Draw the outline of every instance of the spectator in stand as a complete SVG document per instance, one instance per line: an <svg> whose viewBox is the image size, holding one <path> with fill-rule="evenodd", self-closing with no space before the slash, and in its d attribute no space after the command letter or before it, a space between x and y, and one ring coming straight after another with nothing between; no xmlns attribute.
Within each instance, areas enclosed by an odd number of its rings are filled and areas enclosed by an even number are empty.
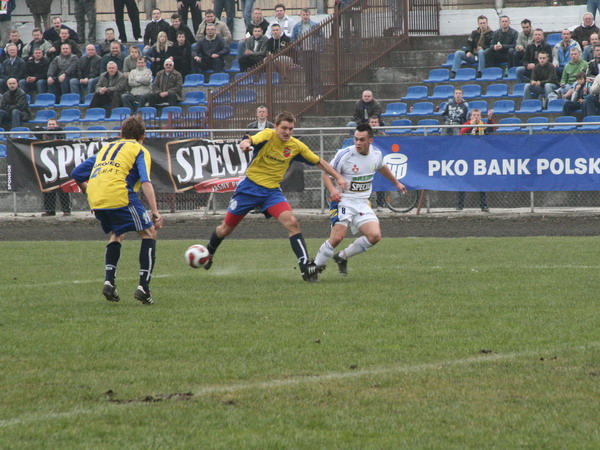
<svg viewBox="0 0 600 450"><path fill-rule="evenodd" d="M576 77L576 81L563 96L566 100L563 106L563 115L574 115L578 111L583 110L584 99L588 96L588 87L586 81L586 72L579 72Z"/></svg>
<svg viewBox="0 0 600 450"><path fill-rule="evenodd" d="M442 113L442 116L446 125L461 125L467 121L468 113L468 103L463 98L463 89L455 86L453 98L449 99ZM454 128L445 128L444 131L446 135L460 135L460 128L456 127Z"/></svg>
<svg viewBox="0 0 600 450"><path fill-rule="evenodd" d="M487 67L497 67L504 62L508 63L508 68L512 67L513 61L513 54L515 50L518 34L518 32L510 27L510 20L506 15L500 16L500 28L493 33L492 35L490 47L485 50L485 63Z"/></svg>
<svg viewBox="0 0 600 450"><path fill-rule="evenodd" d="M273 24L271 30L272 34L267 43L266 51L268 55L274 55L291 45L291 40L288 36L284 34L279 24ZM290 70L294 67L294 58L292 54L288 52L286 55L280 55L275 61L275 67L277 71L283 79L286 79Z"/></svg>
<svg viewBox="0 0 600 450"><path fill-rule="evenodd" d="M254 66L261 63L266 55L267 39L263 34L263 29L259 26L255 26L252 33L254 37L240 41L238 48L238 57L240 69L243 72L247 71Z"/></svg>
<svg viewBox="0 0 600 450"><path fill-rule="evenodd" d="M457 70L461 67L462 61L466 61L467 64L478 64L477 76L481 76L481 73L485 67L485 51L490 45L493 32L489 27L487 17L480 15L478 18L478 28L472 32L465 47L461 50L455 51L453 64L451 70L451 78L454 78Z"/></svg>
<svg viewBox="0 0 600 450"><path fill-rule="evenodd" d="M157 42L153 46L147 57L151 63L151 67L150 68L154 76L163 68L164 62L169 56L169 49L173 44L168 40L166 32L161 31L158 35Z"/></svg>
<svg viewBox="0 0 600 450"><path fill-rule="evenodd" d="M25 61L21 58L17 56L17 47L13 44L9 44L7 50L8 57L0 64L0 93L4 94L7 90L7 81L12 78L15 78L18 82L25 79L26 67Z"/></svg>
<svg viewBox="0 0 600 450"><path fill-rule="evenodd" d="M88 31L87 43L92 44L96 44L96 0L74 0L74 13L77 25L77 32L83 45L85 38L86 19L87 17Z"/></svg>
<svg viewBox="0 0 600 450"><path fill-rule="evenodd" d="M596 33L600 32L600 29L595 25L594 16L591 12L585 12L582 18L582 22L579 26L574 29L572 34L572 38L579 43L582 50L590 43L590 37L592 33Z"/></svg>
<svg viewBox="0 0 600 450"><path fill-rule="evenodd" d="M285 35L293 39L292 35L294 27L297 23L295 21L285 14L286 10L285 5L281 4L275 5L274 9L275 13L275 17L270 23L269 29L267 31L266 35L269 39L271 36L271 29L272 25L276 23L279 24Z"/></svg>
<svg viewBox="0 0 600 450"><path fill-rule="evenodd" d="M43 39L43 34L40 28L34 28L32 32L33 40L28 43L23 49L22 56L24 60L28 60L33 58L33 54L35 49L40 48L45 55L47 51L51 48L52 44L49 42Z"/></svg>
<svg viewBox="0 0 600 450"><path fill-rule="evenodd" d="M159 33L164 32L166 36L169 29L169 25L166 21L162 19L160 9L154 9L152 12L152 21L148 23L145 29L144 36L143 35L144 47L143 52L144 56L148 56L150 52L157 42Z"/></svg>
<svg viewBox="0 0 600 450"><path fill-rule="evenodd" d="M101 72L101 59L96 52L96 46L92 44L88 44L86 47L86 55L78 59L77 64L77 71L76 76L70 79L69 84L70 92L79 94L82 102L85 100L86 94L96 92L96 88Z"/></svg>
<svg viewBox="0 0 600 450"><path fill-rule="evenodd" d="M216 17L221 20L223 10L226 14L226 24L232 35L234 30L234 26L235 10L236 4L235 0L214 0L214 9Z"/></svg>
<svg viewBox="0 0 600 450"><path fill-rule="evenodd" d="M149 105L154 107L158 104L168 102L169 106L176 106L178 102L183 100L182 94L183 84L183 79L180 73L174 70L174 63L171 59L167 59L164 63L164 69L158 72L152 86L151 94L142 96L140 102L140 106L145 106L147 102Z"/></svg>
<svg viewBox="0 0 600 450"><path fill-rule="evenodd" d="M590 44L586 46L582 54L582 58L586 61L591 62L594 58L594 52L595 52L594 48L596 44L600 43L599 34L597 33L592 33L590 36Z"/></svg>
<svg viewBox="0 0 600 450"><path fill-rule="evenodd" d="M526 83L530 81L530 78L535 65L538 61L538 54L543 51L549 54L548 55L552 54L552 48L544 39L544 34L542 29L538 28L533 31L533 42L527 46L522 61L523 65L517 68L516 72L516 76L519 83Z"/></svg>
<svg viewBox="0 0 600 450"><path fill-rule="evenodd" d="M538 64L536 64L532 72L530 83L525 86L523 99L531 99L540 95L543 96L544 101L547 101L548 97L557 86L558 81L555 67L549 61L549 54L543 50L538 53Z"/></svg>
<svg viewBox="0 0 600 450"><path fill-rule="evenodd" d="M146 61L144 57L138 56L136 68L129 72L128 82L129 92L122 95L122 101L123 105L130 108L132 112L135 112L142 99L142 95L147 97L151 92L152 78L151 70L146 65Z"/></svg>
<svg viewBox="0 0 600 450"><path fill-rule="evenodd" d="M594 59L588 63L588 69L586 75L589 82L593 82L600 72L600 44L595 44L594 49Z"/></svg>
<svg viewBox="0 0 600 450"><path fill-rule="evenodd" d="M192 47L192 52L194 71L198 73L209 70L216 72L222 72L225 66L224 57L229 54L230 50L229 45L222 37L217 35L216 27L213 23L206 25L206 36L198 40L195 50Z"/></svg>
<svg viewBox="0 0 600 450"><path fill-rule="evenodd" d="M355 128L358 125L368 123L369 117L375 116L379 118L381 123L381 114L383 113L383 109L380 103L374 99L372 91L368 90L364 90L360 99L355 103L352 121L348 122L346 126Z"/></svg>
<svg viewBox="0 0 600 450"><path fill-rule="evenodd" d="M24 43L20 38L20 34L18 30L11 30L9 34L10 37L8 42L4 48L4 52L0 58L0 62L7 58L7 49L8 45L15 45L17 48L17 56L22 58L22 52L24 47Z"/></svg>
<svg viewBox="0 0 600 450"><path fill-rule="evenodd" d="M106 72L107 68L107 64L110 62L114 62L117 64L119 71L122 71L125 57L123 53L121 44L117 41L113 41L110 45L110 49L109 53L104 55L101 59L100 66L100 73Z"/></svg>
<svg viewBox="0 0 600 450"><path fill-rule="evenodd" d="M53 59L50 64L48 71L48 77L47 81L48 85L48 91L56 96L57 100L59 100L62 94L70 93L70 79L77 77L77 71L78 57L72 53L70 43L63 43L60 48L60 55Z"/></svg>
<svg viewBox="0 0 600 450"><path fill-rule="evenodd" d="M207 35L207 26L211 24L215 26L216 31L216 35L224 39L228 44L232 42L232 34L226 24L217 19L214 10L209 9L205 11L205 17L198 28L196 36L196 40L200 41L199 40L203 38Z"/></svg>
<svg viewBox="0 0 600 450"><path fill-rule="evenodd" d="M27 98L25 92L18 87L18 80L14 78L9 78L6 82L8 89L5 93L3 93L0 102L0 121L6 128L6 124L8 124L8 128L20 127L22 122L30 120L31 115Z"/></svg>
<svg viewBox="0 0 600 450"><path fill-rule="evenodd" d="M581 72L587 72L588 67L588 63L581 59L581 50L578 48L572 48L570 52L570 61L566 64L562 73L560 84L560 92L564 95L576 81L577 75Z"/></svg>
<svg viewBox="0 0 600 450"><path fill-rule="evenodd" d="M13 28L11 15L16 7L16 0L3 0L3 5L6 8L4 14L0 14L0 46L4 46L8 42L9 38L9 31Z"/></svg>
<svg viewBox="0 0 600 450"><path fill-rule="evenodd" d="M190 45L195 42L195 33L192 32L185 23L182 23L181 16L175 13L171 17L171 25L169 28L167 34L169 42L170 40L174 45L177 41L177 35L179 32L183 32L186 38L186 42L190 43Z"/></svg>
<svg viewBox="0 0 600 450"><path fill-rule="evenodd" d="M47 57L45 57L42 49L38 47L33 51L33 58L26 60L25 78L19 81L19 87L26 93L33 94L34 98L38 94L47 92L47 75L50 63Z"/></svg>
<svg viewBox="0 0 600 450"><path fill-rule="evenodd" d="M123 73L127 79L128 77L128 73L137 68L137 59L141 56L139 48L137 45L131 45L129 48L128 56L125 57L123 64Z"/></svg>
<svg viewBox="0 0 600 450"><path fill-rule="evenodd" d="M320 63L320 55L323 45L323 38L322 31L314 35L309 33L319 25L310 19L310 9L301 9L301 21L294 25L291 37L292 41L300 41L298 47L299 59L304 71L307 90L306 101L319 100L321 97L321 88L322 90Z"/></svg>
<svg viewBox="0 0 600 450"><path fill-rule="evenodd" d="M48 50L47 55L49 59L52 59L59 55L62 44L66 43L70 45L72 53L78 57L81 57L81 52L76 42L69 37L69 29L61 29L59 33L60 37L59 40L55 41L50 49Z"/></svg>
<svg viewBox="0 0 600 450"><path fill-rule="evenodd" d="M470 115L470 119L463 125L480 125L476 127L465 127L460 130L460 135L480 136L490 134L495 131L495 127L485 127L482 118L481 111L478 109L473 109ZM487 201L487 192L480 192L479 194L481 211L486 213L489 212L489 207ZM463 210L465 201L465 192L457 192L457 210ZM487 124L494 124L493 115L493 110L489 109L487 116Z"/></svg>
<svg viewBox="0 0 600 450"><path fill-rule="evenodd" d="M63 216L71 216L71 202L70 195L59 188L43 193L44 212L40 215L43 217L56 216L56 198L58 193L60 205L63 212ZM49 134L37 135L38 139L49 140L54 140L65 139L65 135L61 133L47 133ZM62 127L59 126L56 119L48 119L46 129L48 131L56 132L63 131ZM43 126L39 128L43 130Z"/></svg>
<svg viewBox="0 0 600 450"><path fill-rule="evenodd" d="M52 27L45 30L43 34L43 38L47 41L53 43L61 39L59 34L62 29L65 29L69 31L69 37L74 41L79 42L79 37L75 31L69 27L63 24L60 17L52 17Z"/></svg>
<svg viewBox="0 0 600 450"><path fill-rule="evenodd" d="M556 44L553 49L552 58L552 62L556 70L558 76L560 77L565 66L570 60L570 50L573 48L577 48L581 50L580 46L576 41L571 38L571 31L565 28L561 33L561 41Z"/></svg>
<svg viewBox="0 0 600 450"><path fill-rule="evenodd" d="M118 42L115 37L115 33L113 28L106 28L105 31L105 38L99 45L99 50L98 54L101 58L105 55L110 53L110 45L114 42ZM125 47L121 45L124 51Z"/></svg>
<svg viewBox="0 0 600 450"><path fill-rule="evenodd" d="M525 51L528 45L530 45L533 41L533 37L531 21L529 19L525 19L521 21L522 31L518 33L515 49L513 55L512 67L516 67L521 66Z"/></svg>
<svg viewBox="0 0 600 450"><path fill-rule="evenodd" d="M141 25L140 27L139 10L135 0L113 0L113 6L115 14L115 19L119 33L119 38L123 43L128 42L124 21L124 8L127 7L128 15L131 23L134 39L138 42L142 42Z"/></svg>
<svg viewBox="0 0 600 450"><path fill-rule="evenodd" d="M34 18L34 27L42 30L42 21L43 23L43 29L47 29L52 26L51 15L51 10L52 0L26 0L26 4Z"/></svg>
<svg viewBox="0 0 600 450"><path fill-rule="evenodd" d="M266 107L262 105L256 108L256 114L257 120L248 124L246 127L248 131L247 134L256 134L256 132L263 130L266 128L274 128L274 124L268 121L268 111Z"/></svg>
<svg viewBox="0 0 600 450"><path fill-rule="evenodd" d="M191 37L186 34L186 39L190 42L194 42L194 36L202 20L201 13L201 0L177 0L178 15L183 24L189 30L187 23L188 17L188 9L191 15L191 17L193 30L192 31L193 35Z"/></svg>
<svg viewBox="0 0 600 450"><path fill-rule="evenodd" d="M179 72L184 78L191 72L192 55L191 54L191 44L186 39L186 34L182 31L178 32L176 42L169 48L168 55L175 63L175 70Z"/></svg>
<svg viewBox="0 0 600 450"><path fill-rule="evenodd" d="M245 39L250 38L253 34L253 30L255 26L260 26L263 30L263 34L266 35L267 30L269 27L269 22L263 17L262 13L262 9L257 7L253 9L252 16L252 20L247 24L246 29Z"/></svg>
<svg viewBox="0 0 600 450"><path fill-rule="evenodd" d="M597 114L598 108L600 108L600 77L596 77L593 82L589 90L589 94L584 100L582 108L584 117Z"/></svg>
<svg viewBox="0 0 600 450"><path fill-rule="evenodd" d="M101 74L90 104L90 108L106 107L111 108L118 108L121 104L121 96L127 92L127 80L121 71L119 71L116 63L112 61L107 64L107 71Z"/></svg>

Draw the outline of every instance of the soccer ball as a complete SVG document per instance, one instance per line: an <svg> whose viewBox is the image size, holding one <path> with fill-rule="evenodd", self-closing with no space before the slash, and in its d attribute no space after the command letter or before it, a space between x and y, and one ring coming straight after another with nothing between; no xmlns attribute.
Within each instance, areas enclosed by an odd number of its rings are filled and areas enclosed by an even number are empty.
<svg viewBox="0 0 600 450"><path fill-rule="evenodd" d="M200 244L196 244L191 246L186 250L185 255L185 261L193 268L201 268L208 260L210 255L208 249L204 246Z"/></svg>

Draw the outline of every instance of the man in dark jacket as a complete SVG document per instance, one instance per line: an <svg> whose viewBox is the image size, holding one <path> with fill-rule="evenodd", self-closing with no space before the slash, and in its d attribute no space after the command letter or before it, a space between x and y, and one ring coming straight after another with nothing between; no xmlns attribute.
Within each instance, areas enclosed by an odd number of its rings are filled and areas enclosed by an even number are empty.
<svg viewBox="0 0 600 450"><path fill-rule="evenodd" d="M13 78L9 78L7 81L8 91L3 94L0 103L0 122L4 124L8 124L10 128L21 126L22 121L26 121L30 120L31 116L28 103L25 92L19 88L17 79Z"/></svg>
<svg viewBox="0 0 600 450"><path fill-rule="evenodd" d="M100 69L101 73L107 71L107 64L110 62L114 62L117 64L119 71L122 71L125 57L122 51L121 43L115 41L110 44L110 52L101 58Z"/></svg>
<svg viewBox="0 0 600 450"><path fill-rule="evenodd" d="M582 50L590 43L590 38L591 34L600 32L600 30L595 24L594 20L594 16L591 12L587 12L583 15L581 24L573 30L572 38L580 44Z"/></svg>
<svg viewBox="0 0 600 450"><path fill-rule="evenodd" d="M77 66L77 75L69 80L70 93L79 93L83 101L87 93L94 93L101 73L100 67L101 59L96 52L96 47L92 44L88 44L86 47L86 55L78 59Z"/></svg>
<svg viewBox="0 0 600 450"><path fill-rule="evenodd" d="M468 113L468 103L463 100L463 90L459 87L454 87L454 97L448 101L443 111L442 116L446 125L459 125L464 123L467 121ZM460 128L456 127L457 128L445 128L444 131L446 135L456 135L460 134Z"/></svg>
<svg viewBox="0 0 600 450"><path fill-rule="evenodd" d="M558 87L558 80L555 67L549 61L549 54L543 51L538 54L538 62L532 72L530 83L525 86L523 99L531 99L541 94L546 101L549 94Z"/></svg>
<svg viewBox="0 0 600 450"><path fill-rule="evenodd" d="M7 49L8 57L4 60L0 66L0 93L3 93L7 91L7 80L10 78L14 78L19 81L25 78L25 61L21 58L17 56L17 47L13 44L9 44Z"/></svg>
<svg viewBox="0 0 600 450"><path fill-rule="evenodd" d="M111 61L107 66L107 71L101 74L100 78L96 86L96 90L90 104L90 108L99 107L104 107L108 106L115 109L121 105L121 96L127 92L127 81L123 73L119 71L116 63Z"/></svg>
<svg viewBox="0 0 600 450"><path fill-rule="evenodd" d="M178 102L182 100L183 79L180 73L174 70L174 63L172 59L167 59L164 63L164 70L159 71L152 86L152 92L148 95L143 95L140 100L140 106L144 106L147 104L154 107L158 104L168 102L169 106L176 106Z"/></svg>
<svg viewBox="0 0 600 450"><path fill-rule="evenodd" d="M208 24L206 27L206 36L198 40L196 50L192 49L192 53L194 70L199 73L208 70L213 70L216 72L222 72L225 65L224 57L230 52L229 46L225 40L216 34L216 28L214 24Z"/></svg>
<svg viewBox="0 0 600 450"><path fill-rule="evenodd" d="M466 61L468 65L478 63L478 74L479 76L485 67L485 51L490 45L493 32L488 25L488 20L486 16L480 15L477 20L478 22L478 28L472 32L465 47L461 50L455 51L453 65L451 69L451 78L453 78L457 70L461 67L462 61Z"/></svg>
<svg viewBox="0 0 600 450"><path fill-rule="evenodd" d="M60 49L62 44L67 43L71 46L72 53L79 57L82 55L81 51L77 43L71 38L67 29L61 29L59 33L59 39L56 41L54 41L52 47L48 50L47 55L49 59L53 59L55 57L60 54Z"/></svg>
<svg viewBox="0 0 600 450"><path fill-rule="evenodd" d="M47 75L50 63L47 57L44 56L42 49L38 47L34 50L32 59L26 61L25 78L19 81L19 86L24 92L29 93L37 92L38 94L47 92Z"/></svg>
<svg viewBox="0 0 600 450"><path fill-rule="evenodd" d="M69 36L74 42L79 42L79 37L75 31L69 27L63 24L60 17L52 17L52 27L45 30L43 34L43 38L48 41L52 43L60 39L60 30L65 29L69 31Z"/></svg>
<svg viewBox="0 0 600 450"><path fill-rule="evenodd" d="M182 31L185 35L187 43L192 44L195 42L195 38L194 34L185 23L183 23L180 14L174 13L171 17L171 25L169 28L167 33L168 39L171 42L175 45L177 38L177 34Z"/></svg>
<svg viewBox="0 0 600 450"><path fill-rule="evenodd" d="M47 78L49 92L55 94L58 100L61 95L70 92L70 79L77 76L77 64L78 60L77 56L72 54L70 44L66 43L61 45L61 54L51 61L48 71L48 80Z"/></svg>
<svg viewBox="0 0 600 450"><path fill-rule="evenodd" d="M533 31L533 42L526 47L522 62L522 66L518 67L516 71L516 75L519 83L524 83L529 82L531 75L536 63L538 62L538 54L543 51L551 55L552 53L552 48L544 39L544 34L542 29L538 28Z"/></svg>
<svg viewBox="0 0 600 450"><path fill-rule="evenodd" d="M498 67L500 63L504 62L508 63L508 67L512 67L513 59L513 53L514 53L518 36L518 32L510 27L510 21L509 17L504 15L500 17L500 28L492 34L490 47L485 52L485 61L486 67Z"/></svg>
<svg viewBox="0 0 600 450"><path fill-rule="evenodd" d="M267 38L263 35L263 31L261 27L255 24L252 34L252 37L240 42L238 49L238 57L240 69L243 73L257 64L260 64L266 56Z"/></svg>
<svg viewBox="0 0 600 450"><path fill-rule="evenodd" d="M361 100L359 100L355 103L352 121L347 124L348 127L355 127L360 124L368 123L369 117L376 116L380 118L383 111L381 104L376 100L374 99L372 91L366 89L362 94Z"/></svg>
<svg viewBox="0 0 600 450"><path fill-rule="evenodd" d="M144 47L143 52L144 56L148 55L152 47L157 41L158 33L162 31L168 34L169 25L166 21L161 18L161 11L158 9L154 9L152 12L152 19L146 26L143 37Z"/></svg>

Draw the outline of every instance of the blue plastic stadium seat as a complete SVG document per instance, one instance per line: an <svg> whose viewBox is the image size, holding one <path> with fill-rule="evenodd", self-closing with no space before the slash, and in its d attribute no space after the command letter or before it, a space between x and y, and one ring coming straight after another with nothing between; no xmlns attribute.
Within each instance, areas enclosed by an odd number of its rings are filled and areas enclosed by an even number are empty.
<svg viewBox="0 0 600 450"><path fill-rule="evenodd" d="M29 133L30 129L26 127L15 127L10 130L10 131L14 132L18 132L18 134L14 134L10 137L17 138L30 139L34 137Z"/></svg>
<svg viewBox="0 0 600 450"><path fill-rule="evenodd" d="M223 104L230 103L232 102L232 98L231 91L229 90L222 93L221 92L220 94L218 90L214 90L216 91L213 91L213 103L218 104Z"/></svg>
<svg viewBox="0 0 600 450"><path fill-rule="evenodd" d="M546 110L543 111L546 113L562 113L563 111L563 106L566 101L566 99L553 99L548 102L548 105Z"/></svg>
<svg viewBox="0 0 600 450"><path fill-rule="evenodd" d="M35 123L33 124L41 123L46 124L49 119L53 119L56 118L56 112L53 110L47 109L43 109L41 110L37 110L36 113L35 118L29 121L29 123Z"/></svg>
<svg viewBox="0 0 600 450"><path fill-rule="evenodd" d="M145 106L147 107L142 107L138 108L137 113L140 114L145 121L150 121L155 120L157 115L157 111L155 107Z"/></svg>
<svg viewBox="0 0 600 450"><path fill-rule="evenodd" d="M395 117L399 116L406 115L407 109L407 104L402 102L395 102L389 103L386 107L386 111L382 115L382 117Z"/></svg>
<svg viewBox="0 0 600 450"><path fill-rule="evenodd" d="M411 116L412 115L430 115L434 113L434 106L432 102L418 102L413 105L413 109L412 112L408 112L407 115Z"/></svg>
<svg viewBox="0 0 600 450"><path fill-rule="evenodd" d="M577 123L577 119L572 116L559 116L553 121L556 123L560 123L565 125L556 125L551 128L555 131L571 131L576 129L578 127L573 123Z"/></svg>
<svg viewBox="0 0 600 450"><path fill-rule="evenodd" d="M60 108L65 107L78 107L79 105L80 99L80 95L78 94L73 93L69 93L67 94L63 94L61 97L60 102L54 105L54 107Z"/></svg>
<svg viewBox="0 0 600 450"><path fill-rule="evenodd" d="M432 99L430 100L447 99L452 98L454 93L454 85L438 85L434 87L433 94L427 98Z"/></svg>
<svg viewBox="0 0 600 450"><path fill-rule="evenodd" d="M84 102L79 104L79 107L83 108L85 107L89 107L94 94L92 93L90 93L86 95Z"/></svg>
<svg viewBox="0 0 600 450"><path fill-rule="evenodd" d="M517 67L515 66L508 69L508 72L504 80L509 81L517 80L516 71Z"/></svg>
<svg viewBox="0 0 600 450"><path fill-rule="evenodd" d="M202 86L204 82L204 75L202 74L197 74L193 73L195 74L190 74L186 75L184 82L183 87L195 87Z"/></svg>
<svg viewBox="0 0 600 450"><path fill-rule="evenodd" d="M454 62L454 58L455 54L453 53L449 53L451 54L448 54L446 62L442 64L442 67L452 67L452 66Z"/></svg>
<svg viewBox="0 0 600 450"><path fill-rule="evenodd" d="M63 128L66 133L65 134L66 139L77 139L81 137L81 128L77 126L66 126Z"/></svg>
<svg viewBox="0 0 600 450"><path fill-rule="evenodd" d="M399 119L397 120L393 120L390 124L390 126L412 126L412 122L408 119ZM406 128L407 129L386 129L385 132L390 135L395 135L406 134L410 132L410 129Z"/></svg>
<svg viewBox="0 0 600 450"><path fill-rule="evenodd" d="M481 78L477 78L478 81L491 81L502 80L503 76L503 69L502 69L498 67L492 67L488 68L485 68L482 72Z"/></svg>
<svg viewBox="0 0 600 450"><path fill-rule="evenodd" d="M442 115L448 102L441 102L438 108L437 107L437 111L434 111L434 114L437 115Z"/></svg>
<svg viewBox="0 0 600 450"><path fill-rule="evenodd" d="M280 77L279 73L273 71L272 76L272 84L279 84L280 82ZM258 82L255 84L262 85L266 85L267 75L266 73L262 73L260 78Z"/></svg>
<svg viewBox="0 0 600 450"><path fill-rule="evenodd" d="M239 42L237 41L230 43L230 51L229 55L232 56L237 56L238 54L238 52Z"/></svg>
<svg viewBox="0 0 600 450"><path fill-rule="evenodd" d="M472 68L461 68L456 72L455 76L451 81L455 82L459 82L472 81L476 79L476 70Z"/></svg>
<svg viewBox="0 0 600 450"><path fill-rule="evenodd" d="M561 33L549 33L546 39L546 43L552 47L553 47L562 40L562 38Z"/></svg>
<svg viewBox="0 0 600 450"><path fill-rule="evenodd" d="M502 133L505 132L517 132L521 131L520 123L521 124L522 123L520 119L512 117L507 117L509 118L502 118L499 122L499 124L513 124L517 126L498 127L496 131Z"/></svg>
<svg viewBox="0 0 600 450"><path fill-rule="evenodd" d="M187 92L184 99L179 105L195 105L206 104L206 93L203 91L193 91L191 92Z"/></svg>
<svg viewBox="0 0 600 450"><path fill-rule="evenodd" d="M61 112L61 114L58 122L61 123L78 122L81 118L81 110L79 109L66 109Z"/></svg>
<svg viewBox="0 0 600 450"><path fill-rule="evenodd" d="M508 96L508 86L505 84L490 84L487 89L486 93L480 97L485 98L499 98L503 97Z"/></svg>
<svg viewBox="0 0 600 450"><path fill-rule="evenodd" d="M434 69L429 72L429 78L423 81L426 82L431 83L440 82L444 82L449 80L450 74L448 69Z"/></svg>
<svg viewBox="0 0 600 450"><path fill-rule="evenodd" d="M225 72L230 73L236 73L240 72L239 60L238 59L234 59L232 62L231 67L225 69Z"/></svg>
<svg viewBox="0 0 600 450"><path fill-rule="evenodd" d="M425 86L408 86L406 97L402 97L402 100L417 100L426 99L428 96L428 88Z"/></svg>
<svg viewBox="0 0 600 450"><path fill-rule="evenodd" d="M214 73L210 75L208 83L204 83L204 86L221 86L225 85L229 83L230 78L229 74L225 73Z"/></svg>
<svg viewBox="0 0 600 450"><path fill-rule="evenodd" d="M213 113L213 118L217 120L223 120L232 118L234 114L233 107L230 105L219 105L214 108Z"/></svg>
<svg viewBox="0 0 600 450"><path fill-rule="evenodd" d="M586 123L586 124L580 126L579 129L585 131L595 131L600 130L600 124L591 124ZM600 123L600 116L598 115L589 115L591 116L586 116L583 120L583 122L598 122Z"/></svg>
<svg viewBox="0 0 600 450"><path fill-rule="evenodd" d="M80 119L80 122L97 122L105 120L106 115L106 111L102 108L91 108L87 109L85 117Z"/></svg>
<svg viewBox="0 0 600 450"><path fill-rule="evenodd" d="M171 113L172 117L173 118L177 116L181 116L182 112L182 108L177 106L171 106L167 107L164 107L162 111L159 119L162 121L170 119L169 118L169 113Z"/></svg>
<svg viewBox="0 0 600 450"><path fill-rule="evenodd" d="M439 125L439 121L436 119L422 119L418 121L417 126L418 128L412 130L412 134L424 134L425 132L429 135L435 133L439 133L440 130L439 127L425 129L424 127L425 125L430 126L435 125L435 126Z"/></svg>
<svg viewBox="0 0 600 450"><path fill-rule="evenodd" d="M495 114L505 114L514 113L515 109L515 104L513 100L499 100L494 103L493 108Z"/></svg>
<svg viewBox="0 0 600 450"><path fill-rule="evenodd" d="M468 102L469 112L473 110L473 109L477 109L481 110L482 115L486 114L488 110L488 106L487 101L472 101Z"/></svg>
<svg viewBox="0 0 600 450"><path fill-rule="evenodd" d="M252 76L248 75L248 73L246 72L241 72L234 75L234 80L239 82L240 85L250 85L254 84L254 81ZM238 81L242 79L243 77L243 81Z"/></svg>
<svg viewBox="0 0 600 450"><path fill-rule="evenodd" d="M0 158L6 158L7 156L7 148L5 144L0 144Z"/></svg>
<svg viewBox="0 0 600 450"><path fill-rule="evenodd" d="M463 98L468 99L481 97L481 86L478 84L467 84L462 87L463 89Z"/></svg>
<svg viewBox="0 0 600 450"><path fill-rule="evenodd" d="M514 85L513 90L508 96L508 97L515 98L523 98L525 86L526 86L526 83L519 83Z"/></svg>
<svg viewBox="0 0 600 450"><path fill-rule="evenodd" d="M122 121L124 120L131 115L131 111L130 108L126 107L120 107L116 108L112 108L110 117L104 119L107 121Z"/></svg>
<svg viewBox="0 0 600 450"><path fill-rule="evenodd" d="M542 111L542 102L537 99L530 99L526 100L523 100L521 103L520 109L516 111L516 113L525 114L529 114L538 113Z"/></svg>
<svg viewBox="0 0 600 450"><path fill-rule="evenodd" d="M203 106L194 106L187 109L186 113L187 115L192 117L201 116L205 116L207 112L207 107Z"/></svg>
<svg viewBox="0 0 600 450"><path fill-rule="evenodd" d="M547 124L549 123L549 119L546 117L532 117L527 120L527 124L539 124L532 127L533 131L541 131L548 130L549 126ZM528 127L524 129L528 131Z"/></svg>
<svg viewBox="0 0 600 450"><path fill-rule="evenodd" d="M257 99L257 94L255 90L253 89L244 89L236 92L234 102L237 103L256 103Z"/></svg>
<svg viewBox="0 0 600 450"><path fill-rule="evenodd" d="M49 107L53 107L56 101L56 98L54 94L50 93L41 93L43 94L38 94L36 98L36 102L30 104L30 107L38 107L42 108Z"/></svg>

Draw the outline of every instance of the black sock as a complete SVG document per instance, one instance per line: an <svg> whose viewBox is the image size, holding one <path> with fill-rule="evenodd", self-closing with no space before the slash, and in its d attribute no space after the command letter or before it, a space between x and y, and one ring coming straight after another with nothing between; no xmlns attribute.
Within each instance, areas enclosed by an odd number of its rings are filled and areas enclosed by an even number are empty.
<svg viewBox="0 0 600 450"><path fill-rule="evenodd" d="M211 236L209 243L207 244L207 248L211 255L213 255L223 240L225 238L218 238L216 230L214 230Z"/></svg>
<svg viewBox="0 0 600 450"><path fill-rule="evenodd" d="M139 258L140 266L140 274L139 285L143 287L146 292L149 286L153 268L155 263L156 245L156 240L152 239L142 239Z"/></svg>
<svg viewBox="0 0 600 450"><path fill-rule="evenodd" d="M118 262L120 257L121 247L121 242L111 242L106 246L105 261L105 280L108 281L113 285L115 284L116 271Z"/></svg>
<svg viewBox="0 0 600 450"><path fill-rule="evenodd" d="M302 233L297 233L299 234L294 235L289 238L293 251L297 257L298 263L302 271L309 263L309 259L307 247L303 237Z"/></svg>

